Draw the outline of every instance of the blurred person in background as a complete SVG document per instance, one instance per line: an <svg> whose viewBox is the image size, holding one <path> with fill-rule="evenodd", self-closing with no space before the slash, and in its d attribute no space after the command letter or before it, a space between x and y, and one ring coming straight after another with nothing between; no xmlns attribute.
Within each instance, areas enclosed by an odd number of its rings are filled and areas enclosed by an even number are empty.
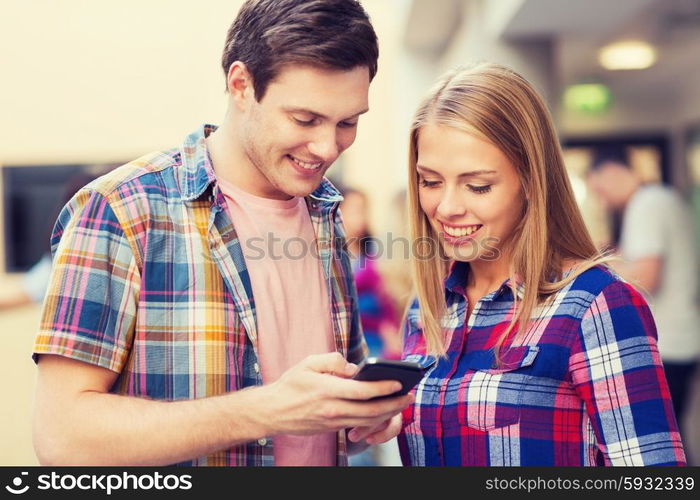
<svg viewBox="0 0 700 500"><path fill-rule="evenodd" d="M52 237L54 269L33 351L39 372L34 423L34 447L42 464L249 466L286 465L347 465L348 439L356 450L391 439L400 429L400 411L412 401L411 395L369 400L398 391L399 381L360 382L350 379L366 355L350 262L343 245L334 244L343 231L337 208L342 196L323 175L355 140L360 116L368 110L368 89L377 69L377 38L366 12L356 0L246 0L229 28L221 62L226 84L228 107L220 127L203 123L174 149L152 153L116 169L79 192L61 212ZM263 246L267 239L302 244L298 255Z"/></svg>
<svg viewBox="0 0 700 500"><path fill-rule="evenodd" d="M653 318L642 295L607 268L608 257L596 248L581 216L564 164L557 134L543 100L525 79L506 67L486 63L446 73L422 101L411 127L408 176L412 238L433 245L412 256L418 296L407 313L403 358L421 363L428 371L415 390L415 403L404 411L403 429L398 438L404 465L542 466L685 465L685 456L658 350Z"/></svg>
<svg viewBox="0 0 700 500"><path fill-rule="evenodd" d="M33 266L16 281L2 283L2 289L0 292L0 311L12 309L30 304L38 304L42 302L45 296L51 272L51 259L50 252L42 256Z"/></svg>
<svg viewBox="0 0 700 500"><path fill-rule="evenodd" d="M341 188L344 199L341 203L341 211L346 232L346 237L358 293L358 306L362 325L370 356L391 359L401 359L401 339L399 331L399 315L395 307L391 296L387 293L383 276L378 267L375 257L378 245L369 232L369 211L367 195L358 189Z"/></svg>
<svg viewBox="0 0 700 500"><path fill-rule="evenodd" d="M626 149L622 145L598 148L588 175L588 185L611 211L622 215L618 250L623 262L613 262L612 267L622 278L638 286L648 296L658 332L658 344L678 421L682 422L687 406L690 386L700 357L700 313L698 309L698 258L690 209L681 196L669 186L643 183L639 175L631 168Z"/></svg>
<svg viewBox="0 0 700 500"><path fill-rule="evenodd" d="M390 229L382 258L378 260L379 269L384 279L385 288L393 301L395 310L402 314L406 311L409 303L415 293L413 287L410 268L410 255L411 247L407 216L407 191L403 188L391 198L389 224Z"/></svg>
<svg viewBox="0 0 700 500"><path fill-rule="evenodd" d="M41 304L44 300L51 275L52 267L52 262L50 244L51 228L47 228L46 240L47 244L46 253L16 282L4 285L0 297L0 310L6 310L30 304ZM99 176L86 173L81 173L72 176L67 180L62 189L61 203L53 216L49 218L52 225L60 209L82 188Z"/></svg>
<svg viewBox="0 0 700 500"><path fill-rule="evenodd" d="M377 244L369 230L369 210L367 194L359 190L346 187L338 187L344 198L340 205L345 231L345 235L350 256L358 294L358 308L363 330L369 351L369 356L390 359L401 359L401 339L399 329L400 319L392 298L387 292L384 283L384 279L375 259ZM351 466L372 466L401 465L395 440L369 448L361 453L351 456L349 462Z"/></svg>

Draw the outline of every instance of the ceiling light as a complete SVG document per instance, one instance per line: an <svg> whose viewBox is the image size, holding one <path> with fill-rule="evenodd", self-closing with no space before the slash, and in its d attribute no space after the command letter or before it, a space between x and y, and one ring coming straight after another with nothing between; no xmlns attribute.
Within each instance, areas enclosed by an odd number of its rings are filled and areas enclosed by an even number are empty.
<svg viewBox="0 0 700 500"><path fill-rule="evenodd" d="M602 66L609 70L621 70L644 69L650 67L656 62L657 56L656 49L648 43L641 41L623 41L610 44L602 48L599 52L599 61Z"/></svg>

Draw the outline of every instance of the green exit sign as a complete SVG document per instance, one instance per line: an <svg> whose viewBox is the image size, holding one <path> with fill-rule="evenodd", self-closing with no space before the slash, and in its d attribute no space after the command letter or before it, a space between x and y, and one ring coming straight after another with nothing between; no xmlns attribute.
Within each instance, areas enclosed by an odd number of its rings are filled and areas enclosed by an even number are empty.
<svg viewBox="0 0 700 500"><path fill-rule="evenodd" d="M594 114L602 114L610 109L612 98L610 90L606 85L595 83L588 83L584 84L578 84L567 87L564 93L564 105L567 110L572 111Z"/></svg>

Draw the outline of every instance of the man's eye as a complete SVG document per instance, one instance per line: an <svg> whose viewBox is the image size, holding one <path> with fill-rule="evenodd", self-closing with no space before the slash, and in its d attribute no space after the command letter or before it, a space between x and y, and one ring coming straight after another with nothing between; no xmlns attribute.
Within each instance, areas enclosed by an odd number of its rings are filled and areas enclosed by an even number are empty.
<svg viewBox="0 0 700 500"><path fill-rule="evenodd" d="M317 119L313 118L309 120L304 120L294 117L293 116L294 121L298 124L302 126L307 126L305 127L311 126L315 124L316 120Z"/></svg>
<svg viewBox="0 0 700 500"><path fill-rule="evenodd" d="M337 125L340 127L345 128L352 128L356 126L357 126L358 122L341 122Z"/></svg>

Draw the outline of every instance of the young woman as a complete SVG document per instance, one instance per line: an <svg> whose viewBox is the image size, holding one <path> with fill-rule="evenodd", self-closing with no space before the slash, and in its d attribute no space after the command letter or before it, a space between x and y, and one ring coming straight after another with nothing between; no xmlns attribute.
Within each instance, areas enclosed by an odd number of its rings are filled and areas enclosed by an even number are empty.
<svg viewBox="0 0 700 500"><path fill-rule="evenodd" d="M567 466L620 465L685 465L685 457L656 343L655 323L642 296L605 266L607 258L596 250L576 205L551 119L541 98L521 76L504 67L484 64L451 72L442 78L419 107L412 128L409 161L409 206L414 244L413 266L418 297L407 311L403 357L424 363L428 370L416 390L416 403L404 412L403 430L398 440L405 465L544 465Z"/></svg>

